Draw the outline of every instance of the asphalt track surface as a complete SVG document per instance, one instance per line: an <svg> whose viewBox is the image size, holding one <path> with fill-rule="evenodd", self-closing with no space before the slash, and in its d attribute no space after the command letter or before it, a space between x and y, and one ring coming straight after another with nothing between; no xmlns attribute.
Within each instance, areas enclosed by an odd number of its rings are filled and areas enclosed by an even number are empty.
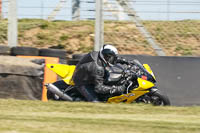
<svg viewBox="0 0 200 133"><path fill-rule="evenodd" d="M128 59L138 59L141 63L145 64L149 64L156 77L157 81L157 85L160 90L166 95L168 96L170 100L172 105L177 106L185 106L200 105L200 78L199 80L200 74L200 57L182 57L162 56L152 56L132 55L122 55Z"/></svg>

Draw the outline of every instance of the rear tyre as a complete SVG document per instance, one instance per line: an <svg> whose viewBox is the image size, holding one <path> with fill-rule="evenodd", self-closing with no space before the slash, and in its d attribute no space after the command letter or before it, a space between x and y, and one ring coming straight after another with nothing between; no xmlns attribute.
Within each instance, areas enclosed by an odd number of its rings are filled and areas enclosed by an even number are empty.
<svg viewBox="0 0 200 133"><path fill-rule="evenodd" d="M70 59L72 60L68 60L67 63L69 65L77 65L79 61L80 60L74 59Z"/></svg>
<svg viewBox="0 0 200 133"><path fill-rule="evenodd" d="M65 59L66 57L66 51L65 50L57 49L39 49L39 55L42 56L53 57L57 57L61 59Z"/></svg>
<svg viewBox="0 0 200 133"><path fill-rule="evenodd" d="M37 48L31 47L12 47L11 50L11 55L15 55L13 56L19 55L23 55L34 56L38 56L39 54L39 50Z"/></svg>
<svg viewBox="0 0 200 133"><path fill-rule="evenodd" d="M0 45L0 55L10 55L10 48L8 46Z"/></svg>
<svg viewBox="0 0 200 133"><path fill-rule="evenodd" d="M87 55L85 54L73 54L72 57L72 59L80 60L84 55Z"/></svg>

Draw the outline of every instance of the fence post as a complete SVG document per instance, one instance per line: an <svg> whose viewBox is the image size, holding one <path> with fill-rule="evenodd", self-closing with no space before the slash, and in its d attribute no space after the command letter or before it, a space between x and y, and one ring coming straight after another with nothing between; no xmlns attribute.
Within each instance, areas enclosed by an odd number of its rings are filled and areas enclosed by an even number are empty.
<svg viewBox="0 0 200 133"><path fill-rule="evenodd" d="M104 33L104 29L103 14L103 1L101 0L96 0L96 13L95 28L95 42L94 51L99 51L99 50L103 44L104 42L104 36L103 38Z"/></svg>
<svg viewBox="0 0 200 133"><path fill-rule="evenodd" d="M72 0L72 20L80 20L80 0Z"/></svg>
<svg viewBox="0 0 200 133"><path fill-rule="evenodd" d="M0 19L2 19L2 0L0 0Z"/></svg>
<svg viewBox="0 0 200 133"><path fill-rule="evenodd" d="M9 0L8 7L8 45L11 47L13 47L17 46L18 35L17 20L17 0Z"/></svg>

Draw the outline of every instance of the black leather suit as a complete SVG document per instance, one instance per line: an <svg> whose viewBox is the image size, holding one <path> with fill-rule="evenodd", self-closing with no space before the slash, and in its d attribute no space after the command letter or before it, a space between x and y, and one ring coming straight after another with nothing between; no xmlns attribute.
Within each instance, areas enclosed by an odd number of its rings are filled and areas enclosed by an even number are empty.
<svg viewBox="0 0 200 133"><path fill-rule="evenodd" d="M105 67L107 67L100 58L98 52L91 52L87 54L79 61L79 62L76 67L75 74L74 72L73 79L74 81L77 86L78 91L89 101L98 101L96 94L107 94L120 93L124 91L125 87L125 85L115 86L109 86L104 84L105 74Z"/></svg>

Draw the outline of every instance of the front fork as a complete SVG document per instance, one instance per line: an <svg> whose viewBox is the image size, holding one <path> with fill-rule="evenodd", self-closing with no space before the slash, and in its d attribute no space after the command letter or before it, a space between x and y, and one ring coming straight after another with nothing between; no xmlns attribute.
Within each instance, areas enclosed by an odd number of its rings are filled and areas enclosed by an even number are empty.
<svg viewBox="0 0 200 133"><path fill-rule="evenodd" d="M147 94L152 94L156 92L157 91L158 91L157 87L151 87L153 88L149 89L151 91Z"/></svg>
<svg viewBox="0 0 200 133"><path fill-rule="evenodd" d="M150 88L148 93L145 94L136 99L136 102L140 102L149 103L151 99L151 98L149 97L157 91L159 90L155 87L152 88Z"/></svg>

